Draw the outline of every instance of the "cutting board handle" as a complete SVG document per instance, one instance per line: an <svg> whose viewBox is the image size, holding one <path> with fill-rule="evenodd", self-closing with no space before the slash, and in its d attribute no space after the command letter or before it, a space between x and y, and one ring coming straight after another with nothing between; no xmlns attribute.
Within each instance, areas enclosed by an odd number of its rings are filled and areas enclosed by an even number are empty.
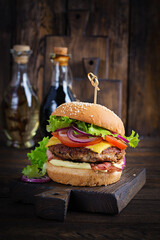
<svg viewBox="0 0 160 240"><path fill-rule="evenodd" d="M69 11L68 17L69 21L69 31L71 36L80 36L85 35L85 33L89 17L89 12L87 11Z"/></svg>
<svg viewBox="0 0 160 240"><path fill-rule="evenodd" d="M49 219L53 219L61 221L64 221L67 212L70 195L71 190L66 188L67 189L63 188L55 187L54 189L35 195L35 200L36 214L41 217Z"/></svg>
<svg viewBox="0 0 160 240"><path fill-rule="evenodd" d="M100 62L100 58L96 57L89 57L87 58L82 58L82 62L85 74L87 76L89 72L91 72L97 76L98 75L98 71Z"/></svg>

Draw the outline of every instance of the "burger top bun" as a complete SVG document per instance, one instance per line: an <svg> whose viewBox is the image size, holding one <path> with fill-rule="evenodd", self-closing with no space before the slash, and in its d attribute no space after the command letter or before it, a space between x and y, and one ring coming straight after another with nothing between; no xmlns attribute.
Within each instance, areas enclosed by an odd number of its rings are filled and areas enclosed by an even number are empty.
<svg viewBox="0 0 160 240"><path fill-rule="evenodd" d="M123 123L121 120L114 112L107 108L101 105L92 103L78 102L71 102L69 103L65 103L61 105L54 111L53 111L52 115L59 116L66 116L70 118L99 126L124 136L125 132L125 131Z"/></svg>

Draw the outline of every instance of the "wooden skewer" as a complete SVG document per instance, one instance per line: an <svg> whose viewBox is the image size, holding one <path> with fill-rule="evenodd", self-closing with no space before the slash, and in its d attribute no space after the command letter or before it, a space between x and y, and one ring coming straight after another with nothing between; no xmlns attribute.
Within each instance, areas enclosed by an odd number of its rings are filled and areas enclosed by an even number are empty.
<svg viewBox="0 0 160 240"><path fill-rule="evenodd" d="M88 73L88 77L93 87L94 86L95 87L94 92L94 104L96 104L97 100L97 91L99 91L100 90L98 86L99 84L99 80L98 82L97 75L96 77L93 73L89 72L91 73Z"/></svg>

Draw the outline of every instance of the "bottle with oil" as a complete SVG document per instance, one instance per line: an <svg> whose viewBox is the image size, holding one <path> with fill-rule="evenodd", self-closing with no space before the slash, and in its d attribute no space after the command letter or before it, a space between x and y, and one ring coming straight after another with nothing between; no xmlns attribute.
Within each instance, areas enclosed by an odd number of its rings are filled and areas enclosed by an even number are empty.
<svg viewBox="0 0 160 240"><path fill-rule="evenodd" d="M40 111L40 126L41 132L43 136L48 136L49 134L46 130L46 125L48 125L48 121L51 114L57 107L63 103L68 102L74 101L77 99L76 98L72 91L72 75L70 67L69 68L68 63L70 56L68 53L67 55L68 49L64 47L55 47L54 49L54 53L50 55L50 59L53 65L52 75L51 78L51 82L49 90L41 106Z"/></svg>
<svg viewBox="0 0 160 240"><path fill-rule="evenodd" d="M38 99L30 84L27 68L28 61L30 56L32 52L29 46L25 45L15 45L11 51L14 61L11 81L4 95L2 102L2 121L4 132L8 139L7 144L8 146L12 146L18 148L29 148L34 146L33 136L35 135L39 125L39 104Z"/></svg>

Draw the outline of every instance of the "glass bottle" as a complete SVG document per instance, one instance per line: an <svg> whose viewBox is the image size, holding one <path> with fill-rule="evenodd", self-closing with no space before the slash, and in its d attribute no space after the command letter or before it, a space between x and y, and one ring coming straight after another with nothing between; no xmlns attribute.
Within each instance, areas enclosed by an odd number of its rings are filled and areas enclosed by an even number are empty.
<svg viewBox="0 0 160 240"><path fill-rule="evenodd" d="M61 47L55 47L54 49L54 53L50 55L50 59L53 65L52 75L51 78L51 82L49 90L41 106L40 113L40 126L41 132L43 136L48 136L49 134L46 130L46 125L48 125L48 121L51 114L57 107L63 103L68 102L75 101L76 99L75 95L72 92L72 74L70 69L68 65L68 61L70 57L68 53L67 55L68 50L67 48Z"/></svg>
<svg viewBox="0 0 160 240"><path fill-rule="evenodd" d="M2 123L5 134L8 138L7 145L12 146L18 148L29 148L34 146L33 136L35 135L39 125L39 104L38 99L30 84L29 78L27 70L27 64L30 56L32 52L29 46L23 45L15 45L11 51L14 61L11 81L5 93L4 97L2 101Z"/></svg>

